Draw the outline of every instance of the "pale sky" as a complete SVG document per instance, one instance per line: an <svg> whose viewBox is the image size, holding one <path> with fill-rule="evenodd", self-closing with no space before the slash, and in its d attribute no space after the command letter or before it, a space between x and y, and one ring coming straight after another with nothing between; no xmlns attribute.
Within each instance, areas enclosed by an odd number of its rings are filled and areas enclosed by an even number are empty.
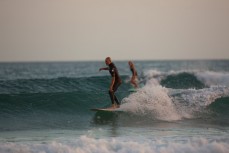
<svg viewBox="0 0 229 153"><path fill-rule="evenodd" d="M109 56L116 60L153 60L176 59L229 59L229 0L0 0L0 62L7 61L63 61L104 60L105 57Z"/></svg>

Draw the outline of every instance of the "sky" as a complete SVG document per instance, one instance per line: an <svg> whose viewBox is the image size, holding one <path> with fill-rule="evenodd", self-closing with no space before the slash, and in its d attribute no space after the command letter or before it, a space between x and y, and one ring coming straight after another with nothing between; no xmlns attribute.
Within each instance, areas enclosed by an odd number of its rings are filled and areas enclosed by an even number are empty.
<svg viewBox="0 0 229 153"><path fill-rule="evenodd" d="M116 60L169 60L210 59L229 59L229 0L0 0L0 62L9 61L66 61L103 60L108 56Z"/></svg>

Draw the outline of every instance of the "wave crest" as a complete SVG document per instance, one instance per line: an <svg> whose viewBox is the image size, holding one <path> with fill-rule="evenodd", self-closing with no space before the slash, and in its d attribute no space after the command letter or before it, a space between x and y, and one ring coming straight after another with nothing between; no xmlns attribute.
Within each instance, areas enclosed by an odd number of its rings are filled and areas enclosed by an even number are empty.
<svg viewBox="0 0 229 153"><path fill-rule="evenodd" d="M138 153L184 153L182 152L189 153L197 152L206 153L212 152L223 153L227 153L229 149L228 143L228 139L221 139L211 140L204 138L198 138L188 139L184 141L170 141L161 139L157 139L153 141L151 140L144 140L140 139L136 140L134 139L124 139L118 138L98 139L92 138L85 136L81 136L79 139L75 140L62 142L57 140L52 142L42 144L22 143L6 143L0 144L0 152L5 153L19 153L24 152L22 153L41 152L48 152L52 153L57 152L73 153L77 152L82 153L125 153L133 152Z"/></svg>

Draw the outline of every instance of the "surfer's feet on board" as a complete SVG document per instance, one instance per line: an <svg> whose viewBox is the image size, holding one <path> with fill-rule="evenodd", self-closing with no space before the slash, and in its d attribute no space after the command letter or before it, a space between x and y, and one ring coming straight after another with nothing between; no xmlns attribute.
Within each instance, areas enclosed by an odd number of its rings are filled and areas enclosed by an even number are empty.
<svg viewBox="0 0 229 153"><path fill-rule="evenodd" d="M116 109L114 108L119 108L120 106L121 105L113 104L112 104L111 108Z"/></svg>
<svg viewBox="0 0 229 153"><path fill-rule="evenodd" d="M114 104L112 104L111 108L114 109L116 108L116 105Z"/></svg>

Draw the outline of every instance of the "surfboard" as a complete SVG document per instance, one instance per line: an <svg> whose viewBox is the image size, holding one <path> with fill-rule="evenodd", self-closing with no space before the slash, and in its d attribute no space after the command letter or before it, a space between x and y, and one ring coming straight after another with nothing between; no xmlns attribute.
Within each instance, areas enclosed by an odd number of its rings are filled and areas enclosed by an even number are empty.
<svg viewBox="0 0 229 153"><path fill-rule="evenodd" d="M136 92L138 90L134 88L132 88L127 91L132 92Z"/></svg>
<svg viewBox="0 0 229 153"><path fill-rule="evenodd" d="M89 110L94 111L99 111L110 112L123 111L119 108L93 108Z"/></svg>

